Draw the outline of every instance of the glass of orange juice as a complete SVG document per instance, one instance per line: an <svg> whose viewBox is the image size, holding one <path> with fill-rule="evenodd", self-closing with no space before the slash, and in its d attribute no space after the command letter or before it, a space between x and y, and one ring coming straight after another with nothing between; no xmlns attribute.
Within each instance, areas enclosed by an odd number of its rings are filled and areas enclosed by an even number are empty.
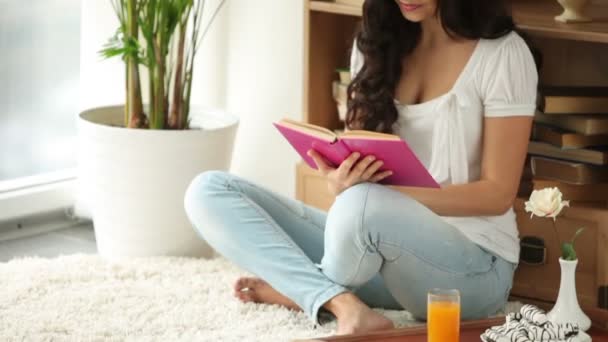
<svg viewBox="0 0 608 342"><path fill-rule="evenodd" d="M460 322L460 295L458 290L450 289L433 289L428 292L427 309L427 326L428 342L459 342Z"/></svg>

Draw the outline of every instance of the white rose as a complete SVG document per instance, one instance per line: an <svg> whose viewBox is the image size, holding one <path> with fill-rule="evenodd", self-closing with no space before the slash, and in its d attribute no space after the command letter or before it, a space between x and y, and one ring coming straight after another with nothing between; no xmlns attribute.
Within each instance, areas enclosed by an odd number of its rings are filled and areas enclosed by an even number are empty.
<svg viewBox="0 0 608 342"><path fill-rule="evenodd" d="M554 219L559 215L563 208L569 206L569 201L562 200L562 192L556 187L552 188L548 188L533 191L529 200L525 204L525 208L526 212L530 212L532 217L535 215L539 217L549 217Z"/></svg>

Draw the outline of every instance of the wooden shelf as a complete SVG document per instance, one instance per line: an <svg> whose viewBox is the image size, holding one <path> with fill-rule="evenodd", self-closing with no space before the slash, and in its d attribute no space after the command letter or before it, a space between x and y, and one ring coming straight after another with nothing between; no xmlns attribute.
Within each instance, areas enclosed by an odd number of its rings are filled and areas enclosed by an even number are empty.
<svg viewBox="0 0 608 342"><path fill-rule="evenodd" d="M608 4L595 4L590 6L586 12L595 20L589 23L566 24L555 21L554 17L560 14L562 10L558 3L552 0L540 0L530 1L518 0L513 3L513 15L518 27L532 35L541 37L603 43L608 43Z"/></svg>
<svg viewBox="0 0 608 342"><path fill-rule="evenodd" d="M515 0L513 3L513 12L514 18L519 28L534 36L549 38L583 41L601 43L608 43L608 4L594 4L590 6L587 12L593 17L594 21L590 23L568 24L559 23L554 20L554 16L561 14L561 8L555 0ZM309 10L314 11L354 16L362 16L362 9L358 7L343 5L325 1L309 1Z"/></svg>
<svg viewBox="0 0 608 342"><path fill-rule="evenodd" d="M314 11L330 13L347 15L352 16L362 16L362 8L353 6L338 4L332 2L326 1L310 1L309 6L310 10Z"/></svg>

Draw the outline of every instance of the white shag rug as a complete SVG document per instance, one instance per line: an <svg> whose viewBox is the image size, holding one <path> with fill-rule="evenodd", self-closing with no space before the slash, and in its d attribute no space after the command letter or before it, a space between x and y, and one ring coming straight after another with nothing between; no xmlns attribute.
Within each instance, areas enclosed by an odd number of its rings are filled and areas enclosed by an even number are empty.
<svg viewBox="0 0 608 342"><path fill-rule="evenodd" d="M209 260L171 257L145 258L110 262L96 255L79 254L52 259L34 258L15 259L6 263L0 263L0 341L287 341L299 338L319 337L332 335L336 327L334 322L316 328L305 314L266 304L241 303L232 297L232 286L235 280L246 273L224 259L218 258ZM417 324L408 312L378 310L394 321L399 327Z"/></svg>
<svg viewBox="0 0 608 342"><path fill-rule="evenodd" d="M237 341L287 341L299 338L318 337L332 335L335 329L335 321L316 328L306 315L277 306L251 303L243 304L232 297L232 286L237 277L248 274L222 258L208 260L170 257L145 258L112 262L95 255L79 254L52 259L34 258L15 259L6 263L0 263L0 341ZM408 313L403 311L381 311L400 326L415 324Z"/></svg>

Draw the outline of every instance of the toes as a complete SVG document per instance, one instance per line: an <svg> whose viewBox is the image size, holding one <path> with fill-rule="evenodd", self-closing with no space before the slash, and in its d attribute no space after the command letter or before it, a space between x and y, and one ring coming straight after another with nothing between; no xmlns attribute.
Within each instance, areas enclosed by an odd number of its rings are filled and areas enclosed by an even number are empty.
<svg viewBox="0 0 608 342"><path fill-rule="evenodd" d="M256 302L256 298L254 294L252 292L248 291L238 291L234 293L234 295L235 297L242 302L246 303L249 302Z"/></svg>
<svg viewBox="0 0 608 342"><path fill-rule="evenodd" d="M235 282L234 289L236 292L241 291L246 288L251 289L253 289L258 282L259 282L258 279L254 278L246 277L241 277Z"/></svg>
<svg viewBox="0 0 608 342"><path fill-rule="evenodd" d="M246 287L245 284L245 278L239 278L234 284L234 290L235 292L239 292L240 291Z"/></svg>

